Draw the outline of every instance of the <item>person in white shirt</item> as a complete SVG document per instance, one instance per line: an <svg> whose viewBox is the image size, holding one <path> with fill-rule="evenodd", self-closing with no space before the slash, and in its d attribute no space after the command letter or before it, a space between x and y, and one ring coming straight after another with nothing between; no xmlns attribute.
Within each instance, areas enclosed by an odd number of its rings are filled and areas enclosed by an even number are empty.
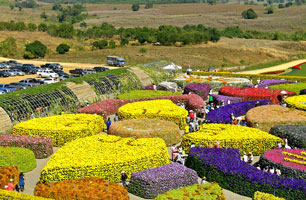
<svg viewBox="0 0 306 200"><path fill-rule="evenodd" d="M270 171L271 174L274 174L275 171L274 168L271 168Z"/></svg>
<svg viewBox="0 0 306 200"><path fill-rule="evenodd" d="M281 171L278 169L276 169L276 173L279 177L281 175Z"/></svg>
<svg viewBox="0 0 306 200"><path fill-rule="evenodd" d="M183 165L184 165L184 158L182 156L182 151L180 151L177 158L177 162Z"/></svg>
<svg viewBox="0 0 306 200"><path fill-rule="evenodd" d="M248 162L248 157L244 151L244 153L242 159L242 161L247 162Z"/></svg>
<svg viewBox="0 0 306 200"><path fill-rule="evenodd" d="M190 148L194 148L195 146L193 143Z"/></svg>

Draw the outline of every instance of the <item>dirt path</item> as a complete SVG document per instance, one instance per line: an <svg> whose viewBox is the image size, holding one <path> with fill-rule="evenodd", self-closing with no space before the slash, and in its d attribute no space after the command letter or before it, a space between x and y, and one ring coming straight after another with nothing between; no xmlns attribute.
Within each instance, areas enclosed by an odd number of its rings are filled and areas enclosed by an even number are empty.
<svg viewBox="0 0 306 200"><path fill-rule="evenodd" d="M152 82L152 80L148 74L143 70L138 67L132 67L128 69L133 72L139 79L140 80L141 80L142 85L145 86L150 85Z"/></svg>
<svg viewBox="0 0 306 200"><path fill-rule="evenodd" d="M255 70L239 72L236 73L240 74L259 74L263 73L272 72L276 71L285 70L289 68L306 62L306 59L299 59L301 60L297 60L282 64L271 67Z"/></svg>

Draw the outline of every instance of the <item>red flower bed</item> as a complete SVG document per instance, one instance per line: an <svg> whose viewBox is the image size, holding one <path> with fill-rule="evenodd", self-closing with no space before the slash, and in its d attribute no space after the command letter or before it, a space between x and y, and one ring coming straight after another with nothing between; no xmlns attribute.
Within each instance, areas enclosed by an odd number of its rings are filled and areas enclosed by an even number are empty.
<svg viewBox="0 0 306 200"><path fill-rule="evenodd" d="M290 96L294 96L297 94L294 92L288 91L287 90L285 95L280 92L285 90L272 89L260 88L247 88L239 87L225 86L221 88L220 87L219 94L222 95L237 97L241 97L243 101L260 100L270 100L272 104L279 104L281 100L284 95Z"/></svg>
<svg viewBox="0 0 306 200"><path fill-rule="evenodd" d="M39 159L46 158L53 154L53 149L52 140L51 138L41 137L36 137L24 136L8 134L2 134L4 135L0 135L0 146L17 147L26 148L34 152L35 158Z"/></svg>
<svg viewBox="0 0 306 200"><path fill-rule="evenodd" d="M101 115L106 119L107 116L117 113L118 109L125 104L140 101L152 100L163 99L168 99L172 101L172 102L176 104L179 102L184 102L185 105L187 109L192 110L197 110L198 114L200 111L200 107L204 106L204 102L202 98L199 96L195 94L192 94L188 95L180 95L166 96L149 98L133 99L122 100L118 99L111 99L102 101L85 107L79 109L78 112L81 113L93 114L97 114Z"/></svg>

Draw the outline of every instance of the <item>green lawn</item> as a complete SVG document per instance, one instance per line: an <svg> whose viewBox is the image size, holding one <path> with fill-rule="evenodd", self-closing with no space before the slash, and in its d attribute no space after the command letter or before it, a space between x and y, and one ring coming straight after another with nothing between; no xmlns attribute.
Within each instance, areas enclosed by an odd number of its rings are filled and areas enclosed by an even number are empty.
<svg viewBox="0 0 306 200"><path fill-rule="evenodd" d="M301 68L301 70L293 68L292 71L284 74L280 74L282 75L289 76L306 76L306 64L304 64L300 66Z"/></svg>

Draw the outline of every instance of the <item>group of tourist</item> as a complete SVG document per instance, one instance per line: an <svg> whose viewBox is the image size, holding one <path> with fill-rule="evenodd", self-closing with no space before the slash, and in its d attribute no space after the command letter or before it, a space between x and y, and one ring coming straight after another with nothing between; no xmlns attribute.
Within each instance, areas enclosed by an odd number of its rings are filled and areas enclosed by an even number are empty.
<svg viewBox="0 0 306 200"><path fill-rule="evenodd" d="M246 153L247 152L244 152L242 157L242 161L243 161L249 164L253 164L252 163L254 159L254 157L252 153L253 152L249 152L247 156Z"/></svg>
<svg viewBox="0 0 306 200"><path fill-rule="evenodd" d="M26 179L24 174L22 171L19 175L18 185L17 183L14 187L14 179L11 178L7 184L6 186L5 184L5 189L7 189L9 191L24 192L25 180Z"/></svg>

